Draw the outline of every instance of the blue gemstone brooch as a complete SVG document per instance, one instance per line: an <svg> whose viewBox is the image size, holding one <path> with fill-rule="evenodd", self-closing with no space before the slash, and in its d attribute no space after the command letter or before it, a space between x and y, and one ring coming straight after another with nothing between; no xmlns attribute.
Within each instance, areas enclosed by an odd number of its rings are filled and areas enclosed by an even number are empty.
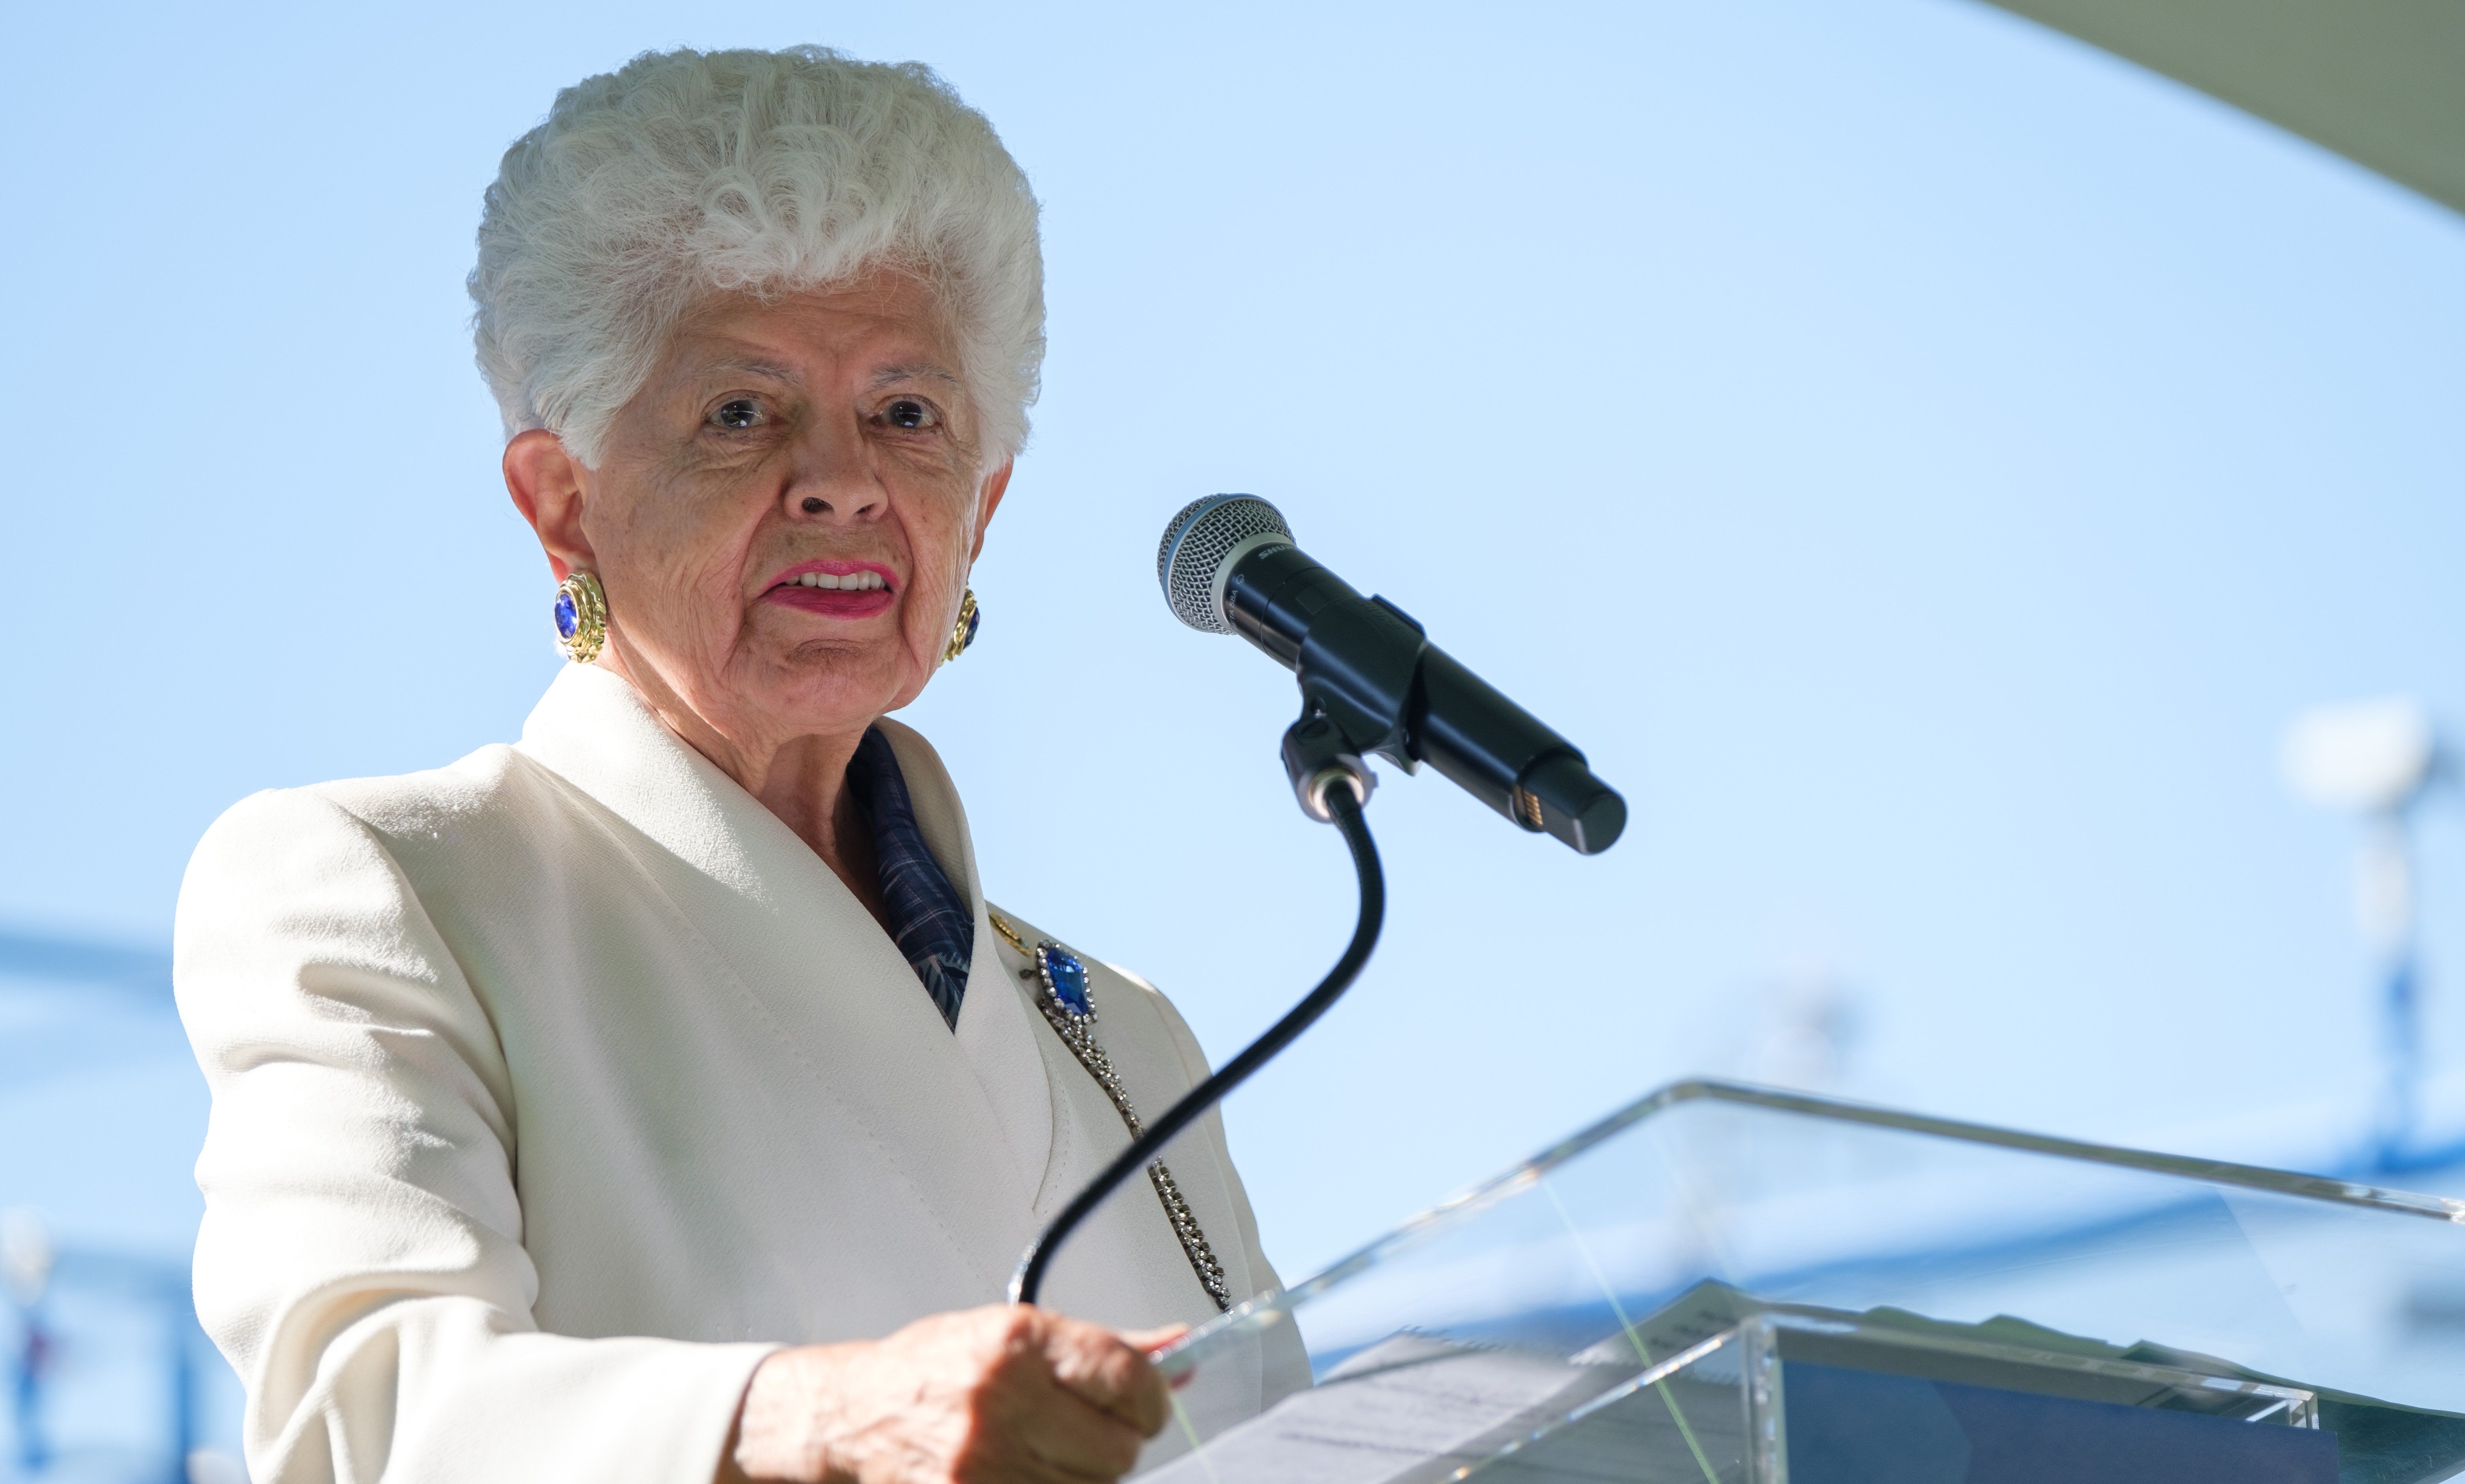
<svg viewBox="0 0 2465 1484"><path fill-rule="evenodd" d="M1033 962L1021 976L1040 982L1036 1003L1045 1019L1112 1103L1134 1141L1144 1135L1144 1126L1109 1057L1094 1037L1098 1015L1086 964L1081 959L1052 940L1043 940L1032 947L1004 916L988 910L990 924L1011 948ZM1166 1165L1159 1159L1146 1165L1146 1172L1195 1275L1220 1312L1231 1308L1224 1270Z"/></svg>
<svg viewBox="0 0 2465 1484"><path fill-rule="evenodd" d="M1086 969L1082 962L1058 945L1048 941L1035 949L1036 965L1046 993L1069 1015L1093 1021L1094 1009L1088 987Z"/></svg>

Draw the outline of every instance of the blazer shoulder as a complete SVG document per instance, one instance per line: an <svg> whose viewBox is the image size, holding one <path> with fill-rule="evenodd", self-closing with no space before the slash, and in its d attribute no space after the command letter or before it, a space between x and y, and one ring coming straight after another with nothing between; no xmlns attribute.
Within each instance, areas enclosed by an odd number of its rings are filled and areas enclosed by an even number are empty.
<svg viewBox="0 0 2465 1484"><path fill-rule="evenodd" d="M431 835L447 821L467 822L478 817L535 805L544 787L552 787L550 770L508 744L491 744L442 767L391 776L343 780L311 786L303 790L329 802L384 834Z"/></svg>
<svg viewBox="0 0 2465 1484"><path fill-rule="evenodd" d="M536 789L546 770L508 745L492 744L446 766L400 775L339 780L299 786L262 789L233 804L210 828L207 835L250 834L264 829L298 830L321 818L337 825L344 815L383 834L417 830L446 818L484 812Z"/></svg>
<svg viewBox="0 0 2465 1484"><path fill-rule="evenodd" d="M404 873L412 862L454 857L468 844L503 839L538 811L558 786L545 769L506 746L491 746L445 767L393 777L366 778L259 791L233 804L208 828L191 855L182 887L183 919L193 901L242 892L272 892L283 881L299 888L339 873L394 877L401 889L412 890Z"/></svg>

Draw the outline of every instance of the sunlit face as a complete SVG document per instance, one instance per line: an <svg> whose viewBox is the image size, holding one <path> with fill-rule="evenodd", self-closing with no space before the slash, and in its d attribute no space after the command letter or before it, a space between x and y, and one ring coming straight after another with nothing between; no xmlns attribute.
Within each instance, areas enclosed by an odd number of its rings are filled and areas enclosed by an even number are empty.
<svg viewBox="0 0 2465 1484"><path fill-rule="evenodd" d="M939 662L1009 467L985 472L975 411L960 382L957 347L929 286L906 274L883 270L844 288L772 299L715 298L679 325L647 383L617 417L600 466L582 473L582 528L608 597L611 647L638 684L653 677L717 731L746 746L807 733L846 733L915 698Z"/></svg>

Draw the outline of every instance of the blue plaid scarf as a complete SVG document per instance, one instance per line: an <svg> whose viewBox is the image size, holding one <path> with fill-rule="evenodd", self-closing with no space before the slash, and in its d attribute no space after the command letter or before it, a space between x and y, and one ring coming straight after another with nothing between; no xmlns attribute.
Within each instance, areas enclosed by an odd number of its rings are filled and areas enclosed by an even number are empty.
<svg viewBox="0 0 2465 1484"><path fill-rule="evenodd" d="M972 958L973 919L969 904L932 855L922 837L902 774L886 736L877 727L869 728L848 766L847 780L870 826L890 935L954 1031Z"/></svg>

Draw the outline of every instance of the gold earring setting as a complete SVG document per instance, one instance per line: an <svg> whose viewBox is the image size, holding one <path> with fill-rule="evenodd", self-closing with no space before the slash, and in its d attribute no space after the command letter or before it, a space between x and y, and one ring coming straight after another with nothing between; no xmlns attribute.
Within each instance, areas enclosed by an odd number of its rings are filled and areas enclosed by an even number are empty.
<svg viewBox="0 0 2465 1484"><path fill-rule="evenodd" d="M974 641L981 624L981 610L976 597L970 587L965 590L955 625L943 655L944 664L956 660Z"/></svg>
<svg viewBox="0 0 2465 1484"><path fill-rule="evenodd" d="M552 610L559 648L568 660L578 663L590 663L600 653L606 639L607 608L604 590L596 575L587 571L574 571L560 584Z"/></svg>

